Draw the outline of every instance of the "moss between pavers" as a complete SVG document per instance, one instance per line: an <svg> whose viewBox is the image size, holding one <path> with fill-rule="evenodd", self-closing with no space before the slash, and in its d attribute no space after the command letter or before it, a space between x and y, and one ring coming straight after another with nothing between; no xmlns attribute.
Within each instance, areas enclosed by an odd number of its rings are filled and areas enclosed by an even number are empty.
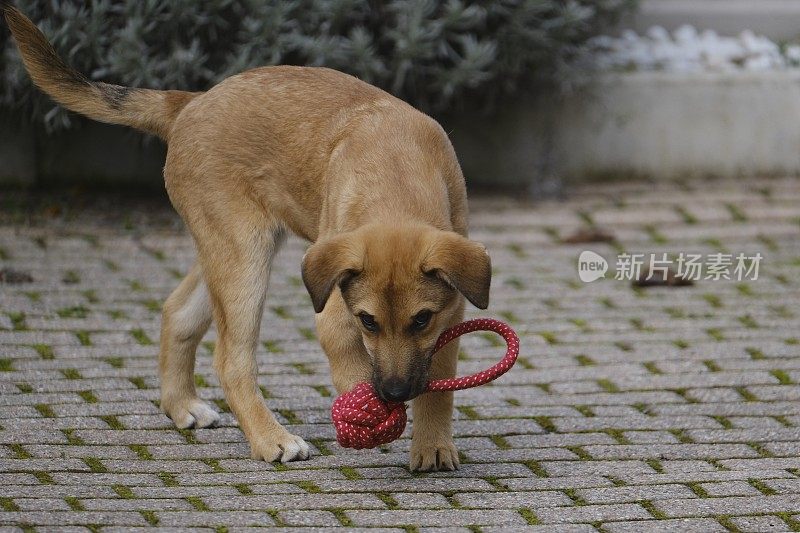
<svg viewBox="0 0 800 533"><path fill-rule="evenodd" d="M157 527L159 523L159 520L155 512L151 510L139 510L140 515L147 521L149 525L153 527Z"/></svg>
<svg viewBox="0 0 800 533"><path fill-rule="evenodd" d="M229 405L227 403L224 399L218 398L218 399L211 400L218 408L221 412L226 413L230 413L232 412Z"/></svg>
<svg viewBox="0 0 800 533"><path fill-rule="evenodd" d="M638 503L652 516L658 520L662 520L667 518L667 516L655 506L651 500L640 500Z"/></svg>
<svg viewBox="0 0 800 533"><path fill-rule="evenodd" d="M685 430L681 429L671 429L667 431L674 436L679 442L684 443L694 443L694 440L686 434Z"/></svg>
<svg viewBox="0 0 800 533"><path fill-rule="evenodd" d="M131 450L137 455L139 459L144 460L153 460L153 457L146 445L138 444L131 444L127 446Z"/></svg>
<svg viewBox="0 0 800 533"><path fill-rule="evenodd" d="M267 509L266 512L273 520L278 527L286 527L287 525L285 521L281 517L277 509Z"/></svg>
<svg viewBox="0 0 800 533"><path fill-rule="evenodd" d="M168 472L163 471L156 474L159 478L166 487L174 487L180 485L174 475Z"/></svg>
<svg viewBox="0 0 800 533"><path fill-rule="evenodd" d="M41 292L37 291L24 291L23 294L33 303L39 303L41 300L41 296L42 296Z"/></svg>
<svg viewBox="0 0 800 533"><path fill-rule="evenodd" d="M615 393L620 391L619 389L614 383L607 379L604 378L596 380L596 382L601 388L607 392Z"/></svg>
<svg viewBox="0 0 800 533"><path fill-rule="evenodd" d="M275 409L275 411L281 415L287 422L289 424L295 425L296 424L302 424L302 422L296 414L292 411L288 409Z"/></svg>
<svg viewBox="0 0 800 533"><path fill-rule="evenodd" d="M69 506L73 511L84 511L85 509L78 498L73 496L67 496L63 498Z"/></svg>
<svg viewBox="0 0 800 533"><path fill-rule="evenodd" d="M356 469L351 467L344 466L339 468L339 471L344 475L346 479L351 480L356 480L363 479L363 477Z"/></svg>
<svg viewBox="0 0 800 533"><path fill-rule="evenodd" d="M770 371L773 376L778 379L779 383L783 385L789 385L793 384L793 383L789 375L785 370L775 369Z"/></svg>
<svg viewBox="0 0 800 533"><path fill-rule="evenodd" d="M769 458L774 457L774 454L767 450L763 443L757 442L750 442L746 443L749 447L757 452L761 457L765 458Z"/></svg>
<svg viewBox="0 0 800 533"><path fill-rule="evenodd" d="M98 417L105 422L111 429L118 430L122 430L126 429L125 427L119 420L115 415L102 415Z"/></svg>
<svg viewBox="0 0 800 533"><path fill-rule="evenodd" d="M490 435L489 438L498 448L503 449L510 449L511 446L502 435Z"/></svg>
<svg viewBox="0 0 800 533"><path fill-rule="evenodd" d="M84 402L89 403L97 403L97 396L95 396L93 392L89 390L84 390L86 391L78 391L77 395L82 398Z"/></svg>
<svg viewBox="0 0 800 533"><path fill-rule="evenodd" d="M677 340L672 341L672 344L678 348L682 350L686 349L690 347L690 344L686 341L681 339L677 339Z"/></svg>
<svg viewBox="0 0 800 533"><path fill-rule="evenodd" d="M82 346L90 346L92 345L90 332L82 330L79 330L74 332L75 335Z"/></svg>
<svg viewBox="0 0 800 533"><path fill-rule="evenodd" d="M743 399L749 402L752 401L759 401L758 397L747 389L745 386L737 386L733 388Z"/></svg>
<svg viewBox="0 0 800 533"><path fill-rule="evenodd" d="M400 508L399 504L389 493L380 491L378 492L372 493L377 497L386 505L389 510L395 510Z"/></svg>
<svg viewBox="0 0 800 533"><path fill-rule="evenodd" d="M575 506L584 506L588 503L581 497L577 494L576 489L572 488L566 488L561 491L568 496L573 502Z"/></svg>
<svg viewBox="0 0 800 533"><path fill-rule="evenodd" d="M728 515L719 515L714 517L717 521L721 525L728 531L737 533L741 531L731 520L731 517Z"/></svg>
<svg viewBox="0 0 800 533"><path fill-rule="evenodd" d="M125 362L122 357L104 357L102 360L111 366L111 367L119 369L124 368Z"/></svg>
<svg viewBox="0 0 800 533"><path fill-rule="evenodd" d="M15 512L20 511L20 508L14 503L13 499L6 497L0 497L0 508L7 512Z"/></svg>
<svg viewBox="0 0 800 533"><path fill-rule="evenodd" d="M665 471L663 466L660 461L654 458L650 458L645 460L645 463L658 473L664 473Z"/></svg>
<svg viewBox="0 0 800 533"><path fill-rule="evenodd" d="M15 443L6 444L12 453L14 459L29 459L33 456L24 448L23 444Z"/></svg>
<svg viewBox="0 0 800 533"><path fill-rule="evenodd" d="M289 319L293 318L292 314L283 306L274 306L270 308L273 313L278 317L284 319Z"/></svg>
<svg viewBox="0 0 800 533"><path fill-rule="evenodd" d="M80 293L85 297L88 303L93 304L97 303L100 301L96 294L97 293L93 290L85 290Z"/></svg>
<svg viewBox="0 0 800 533"><path fill-rule="evenodd" d="M59 317L64 318L80 318L82 319L87 317L89 313L89 309L81 305L76 306L67 307L55 310Z"/></svg>
<svg viewBox="0 0 800 533"><path fill-rule="evenodd" d="M176 430L184 439L188 444L199 444L195 436L193 431L191 429L183 428L176 428Z"/></svg>
<svg viewBox="0 0 800 533"><path fill-rule="evenodd" d="M146 389L148 388L143 377L129 377L128 380L138 389Z"/></svg>
<svg viewBox="0 0 800 533"><path fill-rule="evenodd" d="M225 472L224 468L221 465L219 460L214 458L207 458L200 460L205 464L209 466L215 473L221 473Z"/></svg>
<svg viewBox="0 0 800 533"><path fill-rule="evenodd" d="M140 301L140 302L147 310L153 313L161 313L162 309L162 305L160 301L153 299L148 299Z"/></svg>
<svg viewBox="0 0 800 533"><path fill-rule="evenodd" d="M549 477L549 475L544 468L538 461L534 460L528 460L520 462L530 470L538 477L545 478Z"/></svg>
<svg viewBox="0 0 800 533"><path fill-rule="evenodd" d="M66 428L61 430L67 439L68 444L73 445L80 446L86 444L79 436L75 435L75 428Z"/></svg>
<svg viewBox="0 0 800 533"><path fill-rule="evenodd" d="M791 531L796 532L800 532L800 520L795 519L792 513L786 512L778 512L773 514L782 519L789 527Z"/></svg>
<svg viewBox="0 0 800 533"><path fill-rule="evenodd" d="M302 327L303 328L298 328L298 332L307 340L311 341L315 341L316 339L316 335L314 331L310 328L306 328Z"/></svg>
<svg viewBox="0 0 800 533"><path fill-rule="evenodd" d="M328 508L324 509L332 513L336 518L342 526L349 527L353 526L352 520L346 515L345 511L341 508Z"/></svg>
<svg viewBox="0 0 800 533"><path fill-rule="evenodd" d="M617 443L625 445L630 443L629 439L625 435L623 429L616 429L609 428L602 430L602 432L614 438Z"/></svg>
<svg viewBox="0 0 800 533"><path fill-rule="evenodd" d="M37 479L41 484L50 485L54 484L54 481L50 475L50 474L44 471L35 471L31 472Z"/></svg>
<svg viewBox="0 0 800 533"><path fill-rule="evenodd" d="M332 397L332 393L329 388L323 385L315 385L311 387L323 397Z"/></svg>
<svg viewBox="0 0 800 533"><path fill-rule="evenodd" d="M651 374L658 375L663 374L663 373L658 367L655 361L648 361L641 364L645 367L643 368L647 369Z"/></svg>
<svg viewBox="0 0 800 533"><path fill-rule="evenodd" d="M28 383L22 382L18 382L14 385L23 393L32 393L33 391L33 387Z"/></svg>
<svg viewBox="0 0 800 533"><path fill-rule="evenodd" d="M459 413L471 420L476 420L480 418L476 411L475 411L473 407L469 406L455 406Z"/></svg>
<svg viewBox="0 0 800 533"><path fill-rule="evenodd" d="M142 329L134 329L130 331L131 336L141 345L152 345L153 342L146 334Z"/></svg>
<svg viewBox="0 0 800 533"><path fill-rule="evenodd" d="M280 346L280 341L267 340L262 343L266 350L271 353L279 353L284 351Z"/></svg>
<svg viewBox="0 0 800 533"><path fill-rule="evenodd" d="M534 512L529 508L519 508L517 511L527 523L529 525L540 525L540 521Z"/></svg>
<svg viewBox="0 0 800 533"><path fill-rule="evenodd" d="M83 379L83 377L77 369L71 368L61 369L62 376L63 374L66 379L76 380L79 379Z"/></svg>
<svg viewBox="0 0 800 533"><path fill-rule="evenodd" d="M291 363L291 365L296 371L302 375L311 375L315 373L310 369L303 363Z"/></svg>
<svg viewBox="0 0 800 533"><path fill-rule="evenodd" d="M108 469L103 465L99 458L93 457L86 457L82 459L89 467L92 473L107 473Z"/></svg>
<svg viewBox="0 0 800 533"><path fill-rule="evenodd" d="M767 485L762 481L754 478L751 478L747 480L749 484L758 490L763 494L769 496L778 494L778 492Z"/></svg>
<svg viewBox="0 0 800 533"><path fill-rule="evenodd" d="M558 431L555 425L552 421L551 417L547 416L533 416L532 419L543 429L548 432L552 433Z"/></svg>
<svg viewBox="0 0 800 533"><path fill-rule="evenodd" d="M300 488L311 494L316 494L322 492L320 488L316 484L311 481L305 480L301 480L293 483Z"/></svg>
<svg viewBox="0 0 800 533"><path fill-rule="evenodd" d="M728 429L733 429L733 424L727 417L719 415L708 415L713 419L720 424L723 428Z"/></svg>
<svg viewBox="0 0 800 533"><path fill-rule="evenodd" d="M253 491L250 487L245 484L236 484L232 486L234 486L240 494L245 495L253 495Z"/></svg>
<svg viewBox="0 0 800 533"><path fill-rule="evenodd" d="M7 315L12 322L12 326L15 331L24 331L28 329L26 323L26 317L25 313L19 312L8 312Z"/></svg>
<svg viewBox="0 0 800 533"><path fill-rule="evenodd" d="M726 203L725 206L734 222L746 222L748 219L744 212L736 204Z"/></svg>
<svg viewBox="0 0 800 533"><path fill-rule="evenodd" d="M52 409L49 405L43 403L39 403L34 405L34 407L39 413L42 417L50 418L54 418L55 414Z"/></svg>
<svg viewBox="0 0 800 533"><path fill-rule="evenodd" d="M202 500L202 499L196 496L189 496L184 498L187 502L191 504L196 510L201 511L208 511L210 510L206 504Z"/></svg>
<svg viewBox="0 0 800 533"><path fill-rule="evenodd" d="M81 279L78 273L72 270L67 270L62 277L61 281L66 284L77 284L81 282Z"/></svg>

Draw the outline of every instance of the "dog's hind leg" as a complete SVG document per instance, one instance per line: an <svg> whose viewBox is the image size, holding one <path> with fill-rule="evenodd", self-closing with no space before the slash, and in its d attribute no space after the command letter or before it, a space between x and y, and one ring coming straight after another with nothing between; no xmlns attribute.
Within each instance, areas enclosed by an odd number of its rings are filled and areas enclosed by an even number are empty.
<svg viewBox="0 0 800 533"><path fill-rule="evenodd" d="M212 426L220 417L215 410L196 396L194 377L195 357L197 346L208 329L212 318L211 305L208 292L199 266L195 265L166 301L163 307L160 347L159 367L161 384L161 407L179 428Z"/></svg>

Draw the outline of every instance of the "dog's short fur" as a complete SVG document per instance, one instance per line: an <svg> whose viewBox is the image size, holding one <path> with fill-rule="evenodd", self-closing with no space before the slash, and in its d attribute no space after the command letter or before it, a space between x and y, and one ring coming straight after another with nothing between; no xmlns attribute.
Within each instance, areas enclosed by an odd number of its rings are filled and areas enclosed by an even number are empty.
<svg viewBox="0 0 800 533"><path fill-rule="evenodd" d="M384 399L413 400L414 420L410 465L412 469L454 469L459 464L451 433L452 393L420 393L427 379L454 376L458 346L454 341L433 358L431 352L439 333L463 319L464 297L480 308L487 308L491 271L489 258L483 246L467 239L467 205L464 179L449 139L437 122L394 97L351 76L327 69L282 66L253 69L229 78L203 93L134 89L90 81L66 66L34 24L16 9L6 7L5 16L34 83L66 108L100 121L126 125L160 136L169 145L164 176L169 197L191 232L198 250L198 262L164 304L160 353L161 406L178 427L208 427L218 419L217 413L196 395L193 376L196 347L214 319L219 333L213 361L226 397L257 459L289 461L309 457L309 447L302 439L287 432L267 408L257 386L255 352L272 260L288 230L313 242L303 260L302 275L314 306L319 339L330 363L333 384L340 393L370 379Z"/></svg>

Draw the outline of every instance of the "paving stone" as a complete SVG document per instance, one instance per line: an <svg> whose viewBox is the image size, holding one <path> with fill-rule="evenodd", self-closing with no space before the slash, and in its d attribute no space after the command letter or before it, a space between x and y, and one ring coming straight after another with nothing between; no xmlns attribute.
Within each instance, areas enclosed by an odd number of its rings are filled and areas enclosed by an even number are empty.
<svg viewBox="0 0 800 533"><path fill-rule="evenodd" d="M684 517L732 514L741 514L787 512L800 512L800 499L792 496L772 496L760 495L758 496L710 498L667 500L654 502L654 505L668 517Z"/></svg>
<svg viewBox="0 0 800 533"><path fill-rule="evenodd" d="M420 526L439 526L502 525L506 526L518 524L525 525L525 521L521 515L515 511L496 510L490 513L476 510L453 510L439 510L434 513L421 510L397 510L377 511L359 510L349 511L347 514L355 525L373 526L416 524Z"/></svg>
<svg viewBox="0 0 800 533"><path fill-rule="evenodd" d="M536 492L492 493L468 493L454 495L455 499L464 507L469 508L494 509L517 509L521 507L530 507L536 509L543 507L549 507L570 505L574 502L561 492L552 491L538 491Z"/></svg>
<svg viewBox="0 0 800 533"><path fill-rule="evenodd" d="M713 497L736 496L756 496L762 493L752 485L744 480L739 481L733 480L719 483L707 483L699 484L708 495Z"/></svg>
<svg viewBox="0 0 800 533"><path fill-rule="evenodd" d="M426 493L422 492L414 493L397 492L389 494L401 509L445 509L451 507L451 503L444 495L436 493Z"/></svg>
<svg viewBox="0 0 800 533"><path fill-rule="evenodd" d="M592 505L535 509L535 514L543 524L558 523L595 522L597 521L618 520L647 519L652 517L642 506L635 504L612 504L610 505Z"/></svg>
<svg viewBox="0 0 800 533"><path fill-rule="evenodd" d="M675 499L680 498L691 498L695 496L688 486L677 484L666 484L662 485L645 485L593 488L576 489L575 493L588 504L596 504L625 503L637 502L643 500Z"/></svg>
<svg viewBox="0 0 800 533"><path fill-rule="evenodd" d="M730 519L733 525L742 531L757 533L782 532L787 530L788 524L783 520L776 516L753 516L751 517L735 517Z"/></svg>
<svg viewBox="0 0 800 533"><path fill-rule="evenodd" d="M278 465L251 460L249 446L230 411L222 413L218 427L178 432L159 408L158 355L161 304L195 260L193 242L169 205L117 201L48 221L33 213L25 226L0 221L0 244L14 268L30 271L37 281L24 287L4 286L0 294L0 501L0 531L28 524L40 531L86 531L94 523L106 531L210 530L251 531L256 525L296 531L321 531L337 526L356 531L469 531L478 525L482 531L635 531L722 531L726 525L745 531L789 530L788 520L800 521L800 462L800 351L798 347L800 285L799 180L686 181L682 188L669 183L595 185L577 188L566 202L533 204L510 199L472 198L471 236L486 244L495 268L490 311L467 310L468 317L499 316L511 321L523 341L520 363L493 384L455 394L454 439L462 457L461 469L453 473L411 474L407 467L413 417L403 438L379 449L357 451L340 448L328 416L334 394L324 353L300 328L314 329L314 315L298 269L307 244L291 237L276 260L256 358L267 401L292 432L307 438L316 454L309 461ZM574 274L579 253L589 248L613 259L619 250L604 243L565 245L556 240L581 228L587 216L612 231L625 251L714 253L721 246L732 252L767 253L758 282L700 281L690 288L631 290L629 283L610 279L582 285ZM459 374L478 372L496 361L503 349L475 333L462 338ZM224 397L210 357L217 334L213 326L198 351L198 395L222 408ZM26 331L16 331L9 312L25 312ZM728 203L737 206L749 218L733 223ZM655 224L669 242L655 243L649 225ZM67 270L75 272L78 283L61 282Z"/></svg>
<svg viewBox="0 0 800 533"><path fill-rule="evenodd" d="M328 511L310 510L297 510L293 511L283 511L278 514L282 522L292 526L304 526L323 527L327 528L332 527L341 526L341 523L334 514Z"/></svg>
<svg viewBox="0 0 800 533"><path fill-rule="evenodd" d="M728 530L715 520L706 518L699 519L673 519L643 522L644 521L631 521L609 522L603 524L603 529L610 532L617 533L625 533L654 532L658 531L665 532L670 532L674 531L704 533L709 532L724 532Z"/></svg>

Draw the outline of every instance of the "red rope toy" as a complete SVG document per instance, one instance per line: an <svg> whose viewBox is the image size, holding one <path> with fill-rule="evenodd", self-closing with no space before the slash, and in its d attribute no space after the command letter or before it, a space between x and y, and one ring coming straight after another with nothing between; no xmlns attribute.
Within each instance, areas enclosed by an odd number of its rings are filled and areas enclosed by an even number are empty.
<svg viewBox="0 0 800 533"><path fill-rule="evenodd" d="M331 411L333 422L337 432L337 440L341 446L356 449L371 448L396 440L403 432L407 421L406 406L403 402L385 402L378 397L371 383L363 382L337 398L333 403ZM480 386L501 376L513 366L519 353L519 339L515 332L505 323L492 319L483 318L466 321L447 330L441 334L434 348L434 353L459 336L475 331L492 331L501 335L506 341L507 351L502 360L487 370L469 376L435 380L429 382L424 392L437 391L453 391Z"/></svg>

